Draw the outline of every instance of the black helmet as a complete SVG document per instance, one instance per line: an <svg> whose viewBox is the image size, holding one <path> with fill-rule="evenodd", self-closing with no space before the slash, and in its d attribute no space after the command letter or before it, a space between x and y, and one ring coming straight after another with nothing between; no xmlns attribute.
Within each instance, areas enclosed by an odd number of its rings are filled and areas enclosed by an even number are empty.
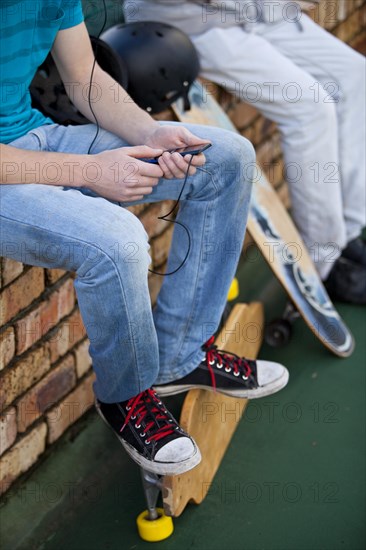
<svg viewBox="0 0 366 550"><path fill-rule="evenodd" d="M180 30L164 23L148 21L128 24L119 24L112 27L101 35L101 39L114 49L126 64L128 72L128 86L127 91L138 105L152 114L160 112L165 109L181 96L185 99L186 108L189 108L187 91L199 72L199 62L197 53L189 37Z"/></svg>
<svg viewBox="0 0 366 550"><path fill-rule="evenodd" d="M54 121L59 124L82 124L91 123L76 108L71 102L67 94L51 54L49 54L45 61L38 69L34 77L30 86L30 91L32 99L32 105ZM128 83L127 69L123 61L108 44L99 39L94 37L90 37L94 53L101 68L111 75L119 84L126 88Z"/></svg>

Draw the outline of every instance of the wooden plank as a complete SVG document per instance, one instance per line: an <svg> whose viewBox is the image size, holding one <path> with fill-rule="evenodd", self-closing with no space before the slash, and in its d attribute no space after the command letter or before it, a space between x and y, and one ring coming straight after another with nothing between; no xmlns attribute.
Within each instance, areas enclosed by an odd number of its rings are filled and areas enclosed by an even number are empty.
<svg viewBox="0 0 366 550"><path fill-rule="evenodd" d="M195 389L188 392L182 408L180 422L181 426L194 438L200 449L202 456L202 461L196 468L181 475L164 477L162 490L165 514L177 517L182 513L188 502L201 503L205 497L229 445L232 437L249 400L230 397L212 391ZM264 321L263 307L260 302L249 304L236 304L231 313L225 326L216 339L216 343L220 349L224 349L238 355L253 359L257 356L262 340Z"/></svg>

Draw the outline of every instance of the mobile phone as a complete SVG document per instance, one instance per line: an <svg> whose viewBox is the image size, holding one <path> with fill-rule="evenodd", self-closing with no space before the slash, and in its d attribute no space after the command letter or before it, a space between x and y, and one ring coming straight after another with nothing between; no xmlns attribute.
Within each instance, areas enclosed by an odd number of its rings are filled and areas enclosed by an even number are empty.
<svg viewBox="0 0 366 550"><path fill-rule="evenodd" d="M213 145L210 143L205 143L204 144L200 144L181 148L177 148L170 150L167 151L171 153L177 152L183 156L188 155L196 155L201 153ZM149 159L144 158L138 160L142 160L149 163L156 164L158 163L158 158L160 157L157 157Z"/></svg>
<svg viewBox="0 0 366 550"><path fill-rule="evenodd" d="M207 144L202 144L181 148L177 148L169 151L170 153L177 152L183 156L190 154L191 155L196 155L201 153L209 148L213 144L209 143L205 143Z"/></svg>

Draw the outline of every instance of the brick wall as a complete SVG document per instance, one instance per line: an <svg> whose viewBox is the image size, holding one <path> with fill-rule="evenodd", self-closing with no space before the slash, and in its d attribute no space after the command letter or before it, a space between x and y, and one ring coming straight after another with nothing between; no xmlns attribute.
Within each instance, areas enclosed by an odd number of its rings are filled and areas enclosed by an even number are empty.
<svg viewBox="0 0 366 550"><path fill-rule="evenodd" d="M27 266L3 257L1 261L0 287L1 311L0 346L0 493L5 492L20 475L29 470L64 432L93 405L92 384L93 380L87 340L77 306L73 285L73 275L59 270L51 270ZM289 200L283 176L283 167L278 134L275 125L259 116L254 107L239 103L221 90L217 89L218 98L240 131L255 144L259 160L264 167L269 178L287 205ZM312 13L312 17L340 38L361 52L366 54L365 0L326 0ZM141 220L150 236L152 257L154 269L160 271L164 268L170 243L172 228L156 218L170 209L168 203L136 207L132 209ZM152 274L149 281L153 303L161 285L161 277ZM170 113L163 113L162 118L170 117Z"/></svg>

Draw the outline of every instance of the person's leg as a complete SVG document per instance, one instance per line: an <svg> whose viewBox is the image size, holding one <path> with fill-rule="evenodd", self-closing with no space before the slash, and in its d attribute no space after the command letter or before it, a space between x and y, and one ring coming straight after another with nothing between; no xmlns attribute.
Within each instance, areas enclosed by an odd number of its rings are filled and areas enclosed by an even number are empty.
<svg viewBox="0 0 366 550"><path fill-rule="evenodd" d="M105 369L109 361L103 352L104 348L115 354L116 370L127 345L130 352L125 363L131 367L138 362L141 370L140 383L146 387L155 372L155 365L159 365L159 384L184 376L196 369L205 353L200 348L217 327L226 301L227 293L236 269L241 250L246 224L254 163L253 147L237 134L210 127L188 126L194 133L213 142L213 147L207 151L207 163L195 176L189 178L183 190L177 221L185 226L190 233L191 243L187 262L173 275L165 277L156 308L154 326L151 326L151 312L147 314L147 269L146 236L139 234L142 226L135 217L114 205L108 206L114 213L110 218L107 212L105 223L101 224L98 213L100 205L109 202L99 197L88 198L92 205L86 215L91 218L92 230L84 220L75 231L72 224L78 224L80 205L74 207L75 219L69 225L72 235L93 235L94 227L97 235L101 233L105 243L103 247L121 263L120 272L131 270L130 286L123 290L124 280L121 274L119 292L123 291L124 306L115 307L114 292L107 291L108 298L103 309L96 305L92 285L79 282L77 287L82 314L91 317L91 326L95 321L95 312L106 315L108 306L114 309L111 324L116 328L103 331L104 340L98 337L91 349L92 357ZM37 135L42 148L80 153L87 151L95 133L94 126L65 128L56 126L37 129L33 134ZM187 232L176 224L167 270L172 271L179 267L188 249ZM150 202L177 198L182 188L183 180L162 180L146 200ZM93 147L94 152L123 145L122 141L109 133L101 131ZM131 397L130 387L116 388L97 396L105 401ZM130 217L139 229L137 237L127 232ZM57 192L62 196L72 196L73 190L60 188ZM125 227L119 221L119 215L126 219ZM100 276L104 280L107 276L104 268ZM64 219L55 226L66 223ZM159 351L157 354L157 338L159 343ZM138 275L138 284L133 283ZM144 260L138 260L141 253ZM76 269L70 265L66 269ZM121 332L123 338L116 337Z"/></svg>
<svg viewBox="0 0 366 550"><path fill-rule="evenodd" d="M207 164L193 177L189 177L184 187L176 219L186 230L176 223L166 272L179 268L189 248L189 255L184 265L171 276L165 276L154 313L154 323L158 335L160 361L159 382L164 382L192 371L200 362L203 355L200 347L217 328L225 305L228 290L235 273L241 250L246 226L255 158L252 146L243 137L217 129L198 126L189 126L194 133L213 142L213 147L206 152ZM56 126L51 128L43 127L35 131L44 148L65 152L86 153L95 133L94 126L64 128ZM140 304L141 300L146 302L146 293L132 287L124 293L131 304L126 306L130 327L135 327L136 342L132 342L132 347L144 349L141 364L156 363L156 346L152 337L138 338L137 330L146 324L141 322L147 314ZM141 244L112 216L109 224L114 228L109 246L111 250L115 242L115 250L130 260L127 267L143 267L147 273L147 263L142 264L138 256L141 252ZM152 193L141 202L153 202L169 199L177 199L184 184L183 180L166 180L162 179ZM93 148L93 153L126 145L117 137L101 130ZM98 224L98 203L105 200L100 198L94 198L93 223ZM126 235L127 243L116 238L115 231L121 231ZM133 216L115 204L109 208L123 211L128 220ZM87 302L92 316L96 308L88 296ZM149 335L153 329L149 324L142 332ZM86 223L84 231L93 233ZM113 316L119 317L118 307ZM115 317L110 323L117 326ZM134 316L135 309L142 312ZM126 364L133 364L127 357ZM115 401L115 395L107 401ZM133 217L135 224L141 223ZM125 325L123 318L119 323ZM80 207L75 208L76 215Z"/></svg>
<svg viewBox="0 0 366 550"><path fill-rule="evenodd" d="M90 351L96 376L94 388L97 399L97 410L116 434L129 455L140 465L159 474L177 474L193 468L200 460L200 454L194 442L180 427L150 386L155 382L159 368L158 345L152 315L147 280L149 258L147 236L140 221L127 210L100 197L87 195L76 189L33 184L0 185L1 254L32 265L76 271L75 285L80 309L90 342ZM69 147L71 138L78 135L80 142L75 141L73 150L79 150L90 142L94 129L67 133L65 128L40 128L11 145L29 149L46 149L56 146L57 134L65 143L65 148ZM47 130L53 135L47 140Z"/></svg>
<svg viewBox="0 0 366 550"><path fill-rule="evenodd" d="M196 370L215 379L211 365L205 369L199 362L207 353L200 348L206 337L204 323L212 323L212 332L217 326L236 267L243 241L249 201L254 157L252 147L236 134L223 133L215 128L190 128L214 143L215 156L209 155L207 165L191 178L184 189L177 221L185 225L191 236L191 250L186 264L174 275L165 279L158 304L155 326L153 322L147 283L149 258L146 234L137 218L125 209L102 198L76 189L38 185L21 185L1 186L2 254L30 264L74 270L77 274L76 287L81 312L91 343L90 350L97 379L95 388L98 400L97 409L133 459L146 468L161 474L177 474L194 467L201 458L195 444L179 426L150 387L160 370L161 380L170 380ZM222 377L217 373L217 389L233 392L240 397L247 397L247 392L258 397L277 391L287 384L288 374L285 368L275 364L251 365L240 360ZM25 148L80 153L87 151L95 133L95 126L66 128L58 126L41 127L11 145ZM161 180L148 200L154 201L178 197L182 180ZM179 266L188 242L185 233L175 231L167 270ZM94 152L124 145L117 137L102 131L95 142ZM218 372L222 361L219 355L216 362ZM157 333L163 336L158 348ZM211 251L217 244L223 250Z"/></svg>
<svg viewBox="0 0 366 550"><path fill-rule="evenodd" d="M213 147L206 152L207 163L193 178L189 178L182 196L176 220L188 229L190 236L190 249L186 264L173 275L164 278L154 312L154 319L159 341L160 371L157 383L161 384L184 376L197 367L204 355L200 347L217 329L226 303L228 291L235 274L242 247L248 214L255 158L252 146L247 141L233 133L223 132L219 129L190 125L189 129L197 135L212 142ZM186 231L176 224L166 272L174 271L182 262L189 247ZM152 199L162 198L166 193L163 187L157 187L152 194ZM176 182L178 192L183 182Z"/></svg>
<svg viewBox="0 0 366 550"><path fill-rule="evenodd" d="M31 265L61 268L76 272L75 287L82 316L91 344L90 351L96 376L95 390L97 398L106 402L122 401L151 386L158 373L158 354L147 283L147 271L150 260L147 237L140 221L128 211L100 197L90 197L76 189L34 184L28 185L4 185L0 186L1 206L1 234L2 254ZM20 147L30 148L29 139L37 139L33 135L14 143ZM144 333L144 346L138 336L138 329Z"/></svg>
<svg viewBox="0 0 366 550"><path fill-rule="evenodd" d="M192 38L199 52L203 76L225 87L240 98L256 107L263 115L277 123L281 133L285 162L285 175L290 185L293 217L306 244L316 263L320 275L325 278L331 266L328 261L331 256L334 261L340 252L329 247L329 243L334 243L341 249L346 245L346 230L343 214L343 201L339 178L330 178L329 166L339 166L336 105L324 102L327 95L323 88L319 89L319 102L315 103L312 89L314 78L275 48L263 37L237 27L232 29L213 29L202 35Z"/></svg>
<svg viewBox="0 0 366 550"><path fill-rule="evenodd" d="M339 165L333 167L328 156L319 158L319 162L328 163L328 178L338 177L341 183L342 197L347 242L359 236L366 223L366 163L365 159L366 141L365 137L366 123L366 62L364 57L315 23L303 13L298 25L283 21L275 25L265 25L262 36L285 56L313 77L311 89L314 105L321 101L332 104L336 107ZM318 93L321 86L326 92L326 96L322 98Z"/></svg>
<svg viewBox="0 0 366 550"><path fill-rule="evenodd" d="M332 298L362 304L366 304L366 242L360 237L362 229L366 223L366 193L365 126L366 67L365 58L316 24L304 13L297 25L282 20L274 25L261 25L263 36L279 51L298 66L312 75L314 81L311 87L314 105L321 101L335 105L337 120L338 154L339 160L337 165L325 156L319 157L319 164L314 166L314 176L322 163L328 173L327 180L340 181L346 238L340 258L328 264L331 268L325 282L326 287ZM324 99L319 93L320 88L327 92ZM333 200L332 194L329 202ZM331 254L330 259L335 259Z"/></svg>

